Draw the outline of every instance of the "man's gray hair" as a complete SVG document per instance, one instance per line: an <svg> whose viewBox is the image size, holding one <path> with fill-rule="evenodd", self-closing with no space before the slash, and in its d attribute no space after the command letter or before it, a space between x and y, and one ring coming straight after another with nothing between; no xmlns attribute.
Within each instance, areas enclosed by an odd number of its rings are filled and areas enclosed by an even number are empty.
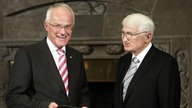
<svg viewBox="0 0 192 108"><path fill-rule="evenodd" d="M73 20L74 22L72 23L75 23L75 16L74 12L70 6L64 3L57 3L53 5L48 8L46 15L45 21L49 22L51 17L51 14L54 9L59 8L59 7L64 9L70 12L71 12L72 16L73 16Z"/></svg>
<svg viewBox="0 0 192 108"><path fill-rule="evenodd" d="M149 32L153 35L155 27L153 20L147 16L139 13L135 13L131 14L124 18L122 22L122 25L126 27L127 26L131 27L138 28L139 32L143 32L145 31Z"/></svg>

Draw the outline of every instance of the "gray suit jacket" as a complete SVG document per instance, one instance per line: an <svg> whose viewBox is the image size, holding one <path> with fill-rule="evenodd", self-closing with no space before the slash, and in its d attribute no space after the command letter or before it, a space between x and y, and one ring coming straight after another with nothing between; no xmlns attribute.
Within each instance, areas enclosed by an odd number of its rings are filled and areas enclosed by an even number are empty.
<svg viewBox="0 0 192 108"><path fill-rule="evenodd" d="M11 74L10 81L6 97L6 101L8 108L47 108L50 102L55 102L60 105L64 105L83 106L81 105L89 106L88 86L86 77L82 55L80 53L68 46L66 46L66 53L68 69L69 75L68 73L69 81L69 97L67 97L63 83L60 75L51 53L46 42L46 38L40 42L29 46L24 47L18 50L15 56L13 70Z"/></svg>

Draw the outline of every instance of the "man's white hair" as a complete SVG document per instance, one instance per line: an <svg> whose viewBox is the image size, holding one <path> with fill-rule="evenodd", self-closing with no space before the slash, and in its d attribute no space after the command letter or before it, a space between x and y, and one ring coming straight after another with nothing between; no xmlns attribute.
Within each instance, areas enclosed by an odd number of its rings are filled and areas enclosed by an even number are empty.
<svg viewBox="0 0 192 108"><path fill-rule="evenodd" d="M46 15L45 21L49 22L50 20L52 11L57 8L62 8L70 12L71 12L72 16L73 16L73 20L74 22L72 23L75 23L75 16L73 11L70 6L64 3L57 3L53 5L48 8Z"/></svg>
<svg viewBox="0 0 192 108"><path fill-rule="evenodd" d="M139 32L143 32L145 31L149 32L153 35L155 27L154 22L153 23L152 19L145 15L138 13L134 13L129 15L123 19L122 24L123 26L127 26L131 27L138 28Z"/></svg>

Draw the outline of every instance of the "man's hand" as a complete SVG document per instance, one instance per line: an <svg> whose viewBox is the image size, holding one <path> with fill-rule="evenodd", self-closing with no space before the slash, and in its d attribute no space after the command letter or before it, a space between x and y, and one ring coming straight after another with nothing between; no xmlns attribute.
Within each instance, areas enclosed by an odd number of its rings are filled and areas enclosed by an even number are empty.
<svg viewBox="0 0 192 108"><path fill-rule="evenodd" d="M57 108L58 106L55 102L51 102L48 107L49 108Z"/></svg>

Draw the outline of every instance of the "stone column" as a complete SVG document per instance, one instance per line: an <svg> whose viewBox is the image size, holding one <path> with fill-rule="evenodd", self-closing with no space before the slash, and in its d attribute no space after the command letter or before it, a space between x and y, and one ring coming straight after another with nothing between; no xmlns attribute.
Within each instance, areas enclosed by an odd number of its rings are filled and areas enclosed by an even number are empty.
<svg viewBox="0 0 192 108"><path fill-rule="evenodd" d="M0 108L6 108L5 99L5 94L8 82L9 76L9 61L6 61L5 58L6 57L9 55L8 50L6 47L0 47Z"/></svg>

